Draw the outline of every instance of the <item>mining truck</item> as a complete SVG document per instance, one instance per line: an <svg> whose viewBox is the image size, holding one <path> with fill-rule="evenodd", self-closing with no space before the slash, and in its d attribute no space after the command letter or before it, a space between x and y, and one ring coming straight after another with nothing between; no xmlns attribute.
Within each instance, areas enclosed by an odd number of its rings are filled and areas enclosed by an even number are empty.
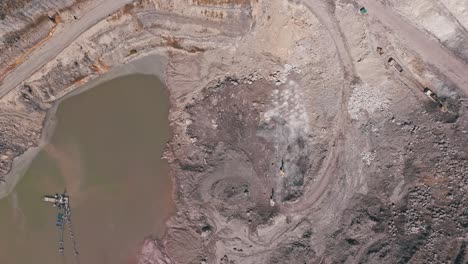
<svg viewBox="0 0 468 264"><path fill-rule="evenodd" d="M389 65L393 67L394 70L400 73L404 70L403 69L400 64L395 61L391 56L388 60Z"/></svg>
<svg viewBox="0 0 468 264"><path fill-rule="evenodd" d="M433 92L427 87L425 87L423 92L433 101L437 103L441 103L440 102L436 94Z"/></svg>

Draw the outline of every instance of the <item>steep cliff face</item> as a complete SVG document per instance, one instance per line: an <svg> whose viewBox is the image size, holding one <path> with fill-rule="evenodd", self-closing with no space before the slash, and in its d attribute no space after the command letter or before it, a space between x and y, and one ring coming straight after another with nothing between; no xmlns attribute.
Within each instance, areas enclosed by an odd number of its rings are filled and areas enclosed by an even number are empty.
<svg viewBox="0 0 468 264"><path fill-rule="evenodd" d="M0 85L3 80L11 71L28 59L30 54L43 45L47 45L48 38L53 36L57 26L63 21L62 16L66 18L70 10L78 4L86 4L85 1L72 1L68 0L58 1L12 1L8 0L0 2ZM37 91L30 86L24 84L21 89L20 96L13 99L10 94L1 99L2 110L0 117L2 123L1 130L1 141L2 149L0 153L0 174L4 175L11 169L12 159L38 143L41 133L41 128L45 115L45 111L50 105L43 105L35 99L45 91Z"/></svg>
<svg viewBox="0 0 468 264"><path fill-rule="evenodd" d="M8 174L14 158L38 143L46 113L58 100L92 80L116 67L150 55L166 57L164 80L170 92L171 110L169 117L174 134L164 155L171 163L178 213L170 220L167 235L159 241L146 240L142 252L141 263L400 263L439 263L451 261L466 262L466 191L468 187L466 96L464 82L463 52L458 41L465 38L464 9L446 1L415 1L411 4L395 1L386 1L393 8L382 8L380 2L363 0L369 10L368 14L360 14L361 5L354 1L344 0L333 1L157 0L126 1L117 0L97 2L31 1L9 13L0 23L5 58L13 61L27 54L17 65L5 63L0 103L0 177ZM423 93L424 87L429 87L442 99L437 104ZM428 15L454 26L456 30L446 29L424 17ZM42 10L54 13L59 10L60 19L41 19ZM390 56L402 65L403 71L396 71L387 63ZM454 60L460 66L452 71L441 67ZM427 10L409 14L407 5ZM395 20L399 11L408 21ZM432 61L428 54L448 59ZM40 43L52 31L52 37ZM422 50L409 43L421 44ZM30 18L20 22L22 15Z"/></svg>
<svg viewBox="0 0 468 264"><path fill-rule="evenodd" d="M29 27L33 27L42 22L50 15L54 14L54 12L60 11L77 3L84 1L63 0L55 1L47 0L43 1L33 0L27 0L13 1L7 0L0 3L0 21L2 22L0 28L0 36L10 32L19 31Z"/></svg>
<svg viewBox="0 0 468 264"><path fill-rule="evenodd" d="M15 13L18 12L28 4L34 1L29 0L21 0L17 1L13 0L5 0L7 1L2 1L0 4L0 20L4 20L7 16L11 16Z"/></svg>
<svg viewBox="0 0 468 264"><path fill-rule="evenodd" d="M60 20L57 14L73 7L79 2L85 1L62 0L56 1L37 1L33 0L13 1L8 0L0 2L0 50L5 51L0 54L0 80L16 65L20 63L25 59L23 56L27 56L28 51L45 40L48 36L52 34Z"/></svg>
<svg viewBox="0 0 468 264"><path fill-rule="evenodd" d="M44 61L44 67L21 83L18 87L9 87L3 82L2 89L12 91L2 98L1 103L5 109L3 117L12 121L10 125L2 126L3 142L0 152L2 156L1 171L3 176L10 170L13 158L24 152L29 147L37 144L40 135L41 125L47 111L53 103L90 80L108 71L110 67L122 64L151 53L164 54L174 58L184 53L184 61L199 57L201 52L217 58L219 51L212 51L220 46L226 49L233 48L237 41L249 30L251 18L251 6L247 1L235 2L228 1L219 3L182 1L140 1L133 4L122 4L120 10L114 14L104 13L103 20L75 40L71 39L72 44L65 47L63 51L57 47L57 56L50 62ZM82 1L76 2L65 1L52 4L45 2L30 2L18 9L10 12L0 25L2 36L3 59L1 80L19 66L33 55L41 53L43 48L49 44L48 37L60 40L60 36L67 33L66 29L90 10L95 10L94 3ZM213 75L221 74L221 69L200 69L190 73L197 79L202 78L210 79ZM34 130L34 137L14 130L12 126ZM20 116L35 120L29 125L18 119ZM9 108L19 113L16 117L7 115ZM186 93L195 87L179 86ZM197 66L192 63L179 63L192 68ZM178 77L168 78L167 82L177 82ZM26 16L26 22L18 23L14 22ZM14 23L16 27L9 28ZM40 19L45 15L46 19Z"/></svg>

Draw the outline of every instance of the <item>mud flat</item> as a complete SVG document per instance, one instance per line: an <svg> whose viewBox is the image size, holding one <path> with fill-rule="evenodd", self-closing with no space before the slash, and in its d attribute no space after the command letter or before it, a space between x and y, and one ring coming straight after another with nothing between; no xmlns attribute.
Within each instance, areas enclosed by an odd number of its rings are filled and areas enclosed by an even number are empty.
<svg viewBox="0 0 468 264"><path fill-rule="evenodd" d="M167 92L156 76L162 76L162 71L157 67L162 60L155 57L149 57L115 70L62 99L48 114L42 142L39 147L29 151L15 161L15 168L10 173L17 173L15 177L9 177L10 195L0 201L2 234L6 234L0 242L1 247L0 258L15 263L29 263L43 259L53 263L63 263L57 250L58 236L54 225L56 210L41 201L41 195L63 191L66 187L72 198L72 217L81 261L85 263L126 263L133 257L145 237L161 237L165 229L165 221L174 211L174 205L171 198L172 190L168 164L160 158L170 135L167 117L169 105ZM65 241L65 252L72 252L72 245L66 236ZM24 247L30 249L26 255L23 251ZM142 71L148 75L135 74Z"/></svg>

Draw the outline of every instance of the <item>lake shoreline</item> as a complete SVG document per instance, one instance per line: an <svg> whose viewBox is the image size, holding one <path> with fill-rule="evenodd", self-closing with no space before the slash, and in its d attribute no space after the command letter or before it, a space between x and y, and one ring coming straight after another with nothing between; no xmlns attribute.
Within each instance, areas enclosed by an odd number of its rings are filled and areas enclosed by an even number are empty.
<svg viewBox="0 0 468 264"><path fill-rule="evenodd" d="M148 54L128 63L118 66L75 89L66 95L54 102L52 107L47 112L44 121L40 139L38 145L27 150L22 154L14 159L10 172L4 176L5 182L0 187L0 199L5 198L12 193L16 186L28 169L33 161L40 152L49 142L54 132L56 125L56 112L60 103L69 98L82 93L95 87L102 83L124 76L136 74L152 75L158 77L163 84L165 83L165 71L168 61L167 57L162 55ZM167 86L164 86L166 90L167 92Z"/></svg>

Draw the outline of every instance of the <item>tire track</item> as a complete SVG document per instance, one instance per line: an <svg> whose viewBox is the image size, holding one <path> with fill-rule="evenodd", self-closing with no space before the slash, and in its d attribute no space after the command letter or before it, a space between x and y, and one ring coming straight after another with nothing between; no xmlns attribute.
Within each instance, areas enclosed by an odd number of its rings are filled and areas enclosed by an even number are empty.
<svg viewBox="0 0 468 264"><path fill-rule="evenodd" d="M433 65L437 68L457 86L461 90L468 96L468 73L467 75L468 65L454 56L449 50L442 46L403 18L394 13L391 9L373 0L361 0L361 4L365 6L370 16L379 21L396 35L403 42L407 44L405 45L418 53L426 63Z"/></svg>

